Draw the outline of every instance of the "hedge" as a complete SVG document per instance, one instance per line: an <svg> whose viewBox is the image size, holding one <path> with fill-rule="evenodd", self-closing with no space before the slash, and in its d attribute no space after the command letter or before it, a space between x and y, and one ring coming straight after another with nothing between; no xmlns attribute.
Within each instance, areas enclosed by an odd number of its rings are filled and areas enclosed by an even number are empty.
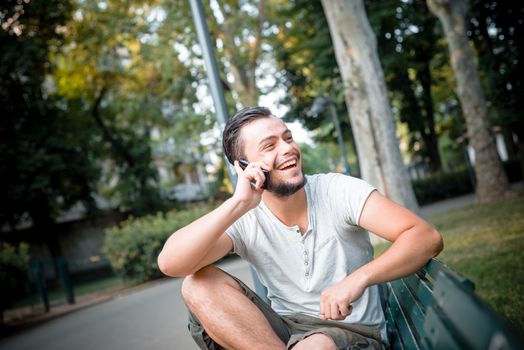
<svg viewBox="0 0 524 350"><path fill-rule="evenodd" d="M467 170L447 173L443 173L412 181L413 188L419 205L422 205L445 199L454 197L473 192L474 190Z"/></svg>
<svg viewBox="0 0 524 350"><path fill-rule="evenodd" d="M144 281L160 277L161 273L157 265L157 257L167 239L172 233L212 210L217 205L208 203L194 206L188 209L162 214L150 215L138 218L131 218L125 221L119 226L107 230L102 251L107 257L115 273L122 278Z"/></svg>
<svg viewBox="0 0 524 350"><path fill-rule="evenodd" d="M418 203L422 205L474 192L474 189L468 172L465 168L464 170L437 174L421 179L412 180L413 187ZM509 181L512 182L522 181L523 179L520 162L516 158L503 162L503 166Z"/></svg>
<svg viewBox="0 0 524 350"><path fill-rule="evenodd" d="M7 308L11 306L13 302L23 295L25 284L27 283L29 276L28 264L29 260L28 245L24 243L15 246L4 242L0 242L0 284L2 291L2 295L0 299L0 312L3 316L3 311Z"/></svg>

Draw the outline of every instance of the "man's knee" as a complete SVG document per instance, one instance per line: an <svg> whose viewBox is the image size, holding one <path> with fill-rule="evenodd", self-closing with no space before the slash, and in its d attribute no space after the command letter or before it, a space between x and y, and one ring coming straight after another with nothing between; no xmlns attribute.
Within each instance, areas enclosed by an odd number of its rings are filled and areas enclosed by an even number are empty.
<svg viewBox="0 0 524 350"><path fill-rule="evenodd" d="M212 271L206 272L212 267L207 266L191 275L185 277L182 283L181 289L181 293L183 298L185 302L188 306L193 303L196 299L200 299L202 294L208 293L208 289L211 287L210 278Z"/></svg>
<svg viewBox="0 0 524 350"><path fill-rule="evenodd" d="M215 296L220 295L219 290L221 290L223 287L241 289L237 282L223 271L213 266L206 266L192 275L185 277L182 283L181 290L182 296L186 304L191 308L191 306L200 304L210 300Z"/></svg>

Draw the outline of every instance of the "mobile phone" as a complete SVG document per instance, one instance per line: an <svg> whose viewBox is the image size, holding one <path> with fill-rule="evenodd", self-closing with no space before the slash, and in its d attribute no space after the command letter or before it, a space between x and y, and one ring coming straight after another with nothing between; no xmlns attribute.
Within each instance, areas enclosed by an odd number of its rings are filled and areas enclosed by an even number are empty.
<svg viewBox="0 0 524 350"><path fill-rule="evenodd" d="M265 177L265 180L262 186L260 187L263 189L267 189L269 185L269 171L262 169L263 172ZM249 164L249 162L243 159L240 159L239 162L240 167L244 170ZM255 180L251 180L252 184L255 184L256 182Z"/></svg>

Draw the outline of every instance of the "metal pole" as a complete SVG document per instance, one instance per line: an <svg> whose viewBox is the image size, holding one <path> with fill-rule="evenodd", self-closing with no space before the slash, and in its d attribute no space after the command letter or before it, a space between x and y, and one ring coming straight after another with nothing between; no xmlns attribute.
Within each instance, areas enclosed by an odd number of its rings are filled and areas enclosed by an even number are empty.
<svg viewBox="0 0 524 350"><path fill-rule="evenodd" d="M57 261L59 267L60 275L61 278L64 291L67 301L70 305L75 303L74 290L71 281L68 265L66 261L63 257L59 257L58 256Z"/></svg>
<svg viewBox="0 0 524 350"><path fill-rule="evenodd" d="M334 103L328 98L329 109L330 107L330 113L334 123L337 136L338 143L340 151L340 155L342 159L342 163L344 168L344 174L349 175L351 172L350 166L348 162L345 150L345 145L343 139L337 112Z"/></svg>
<svg viewBox="0 0 524 350"><path fill-rule="evenodd" d="M46 313L50 311L50 306L46 282L45 274L43 264L41 261L37 261L34 268L34 275L36 288L42 300L44 306L44 310Z"/></svg>
<svg viewBox="0 0 524 350"><path fill-rule="evenodd" d="M209 36L208 28L205 19L204 11L200 0L190 0L191 7L196 30L200 44L202 48L207 75L210 83L210 87L216 111L220 129L223 130L228 119L228 114L221 83ZM251 267L251 272L257 289L257 293L267 302L267 289L261 284L255 271ZM228 168L228 174L234 190L236 184L236 174L233 168L226 159L226 165Z"/></svg>
<svg viewBox="0 0 524 350"><path fill-rule="evenodd" d="M190 0L190 4L196 31L200 45L201 45L206 71L209 81L210 88L216 112L219 125L221 131L223 130L228 119L228 113L220 78L215 58L211 44L209 33L202 4L200 0ZM236 176L232 167L226 159L226 165L228 168L228 172L229 178L232 183L234 189L236 182Z"/></svg>
<svg viewBox="0 0 524 350"><path fill-rule="evenodd" d="M220 127L223 128L227 121L228 117L227 109L218 70L210 40L209 33L202 4L200 0L190 0L193 18L199 42L201 46L210 87Z"/></svg>

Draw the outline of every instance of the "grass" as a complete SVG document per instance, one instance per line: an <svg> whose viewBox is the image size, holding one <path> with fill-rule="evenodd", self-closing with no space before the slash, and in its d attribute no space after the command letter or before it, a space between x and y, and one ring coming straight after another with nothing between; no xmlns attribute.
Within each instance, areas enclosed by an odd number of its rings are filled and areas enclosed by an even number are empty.
<svg viewBox="0 0 524 350"><path fill-rule="evenodd" d="M472 205L428 217L429 221L437 228L444 238L445 249L437 258L442 261L474 282L476 286L476 293L494 309L519 328L524 330L524 192L521 191L518 196L500 203L485 205ZM388 247L387 243L376 247L376 256L380 255Z"/></svg>

